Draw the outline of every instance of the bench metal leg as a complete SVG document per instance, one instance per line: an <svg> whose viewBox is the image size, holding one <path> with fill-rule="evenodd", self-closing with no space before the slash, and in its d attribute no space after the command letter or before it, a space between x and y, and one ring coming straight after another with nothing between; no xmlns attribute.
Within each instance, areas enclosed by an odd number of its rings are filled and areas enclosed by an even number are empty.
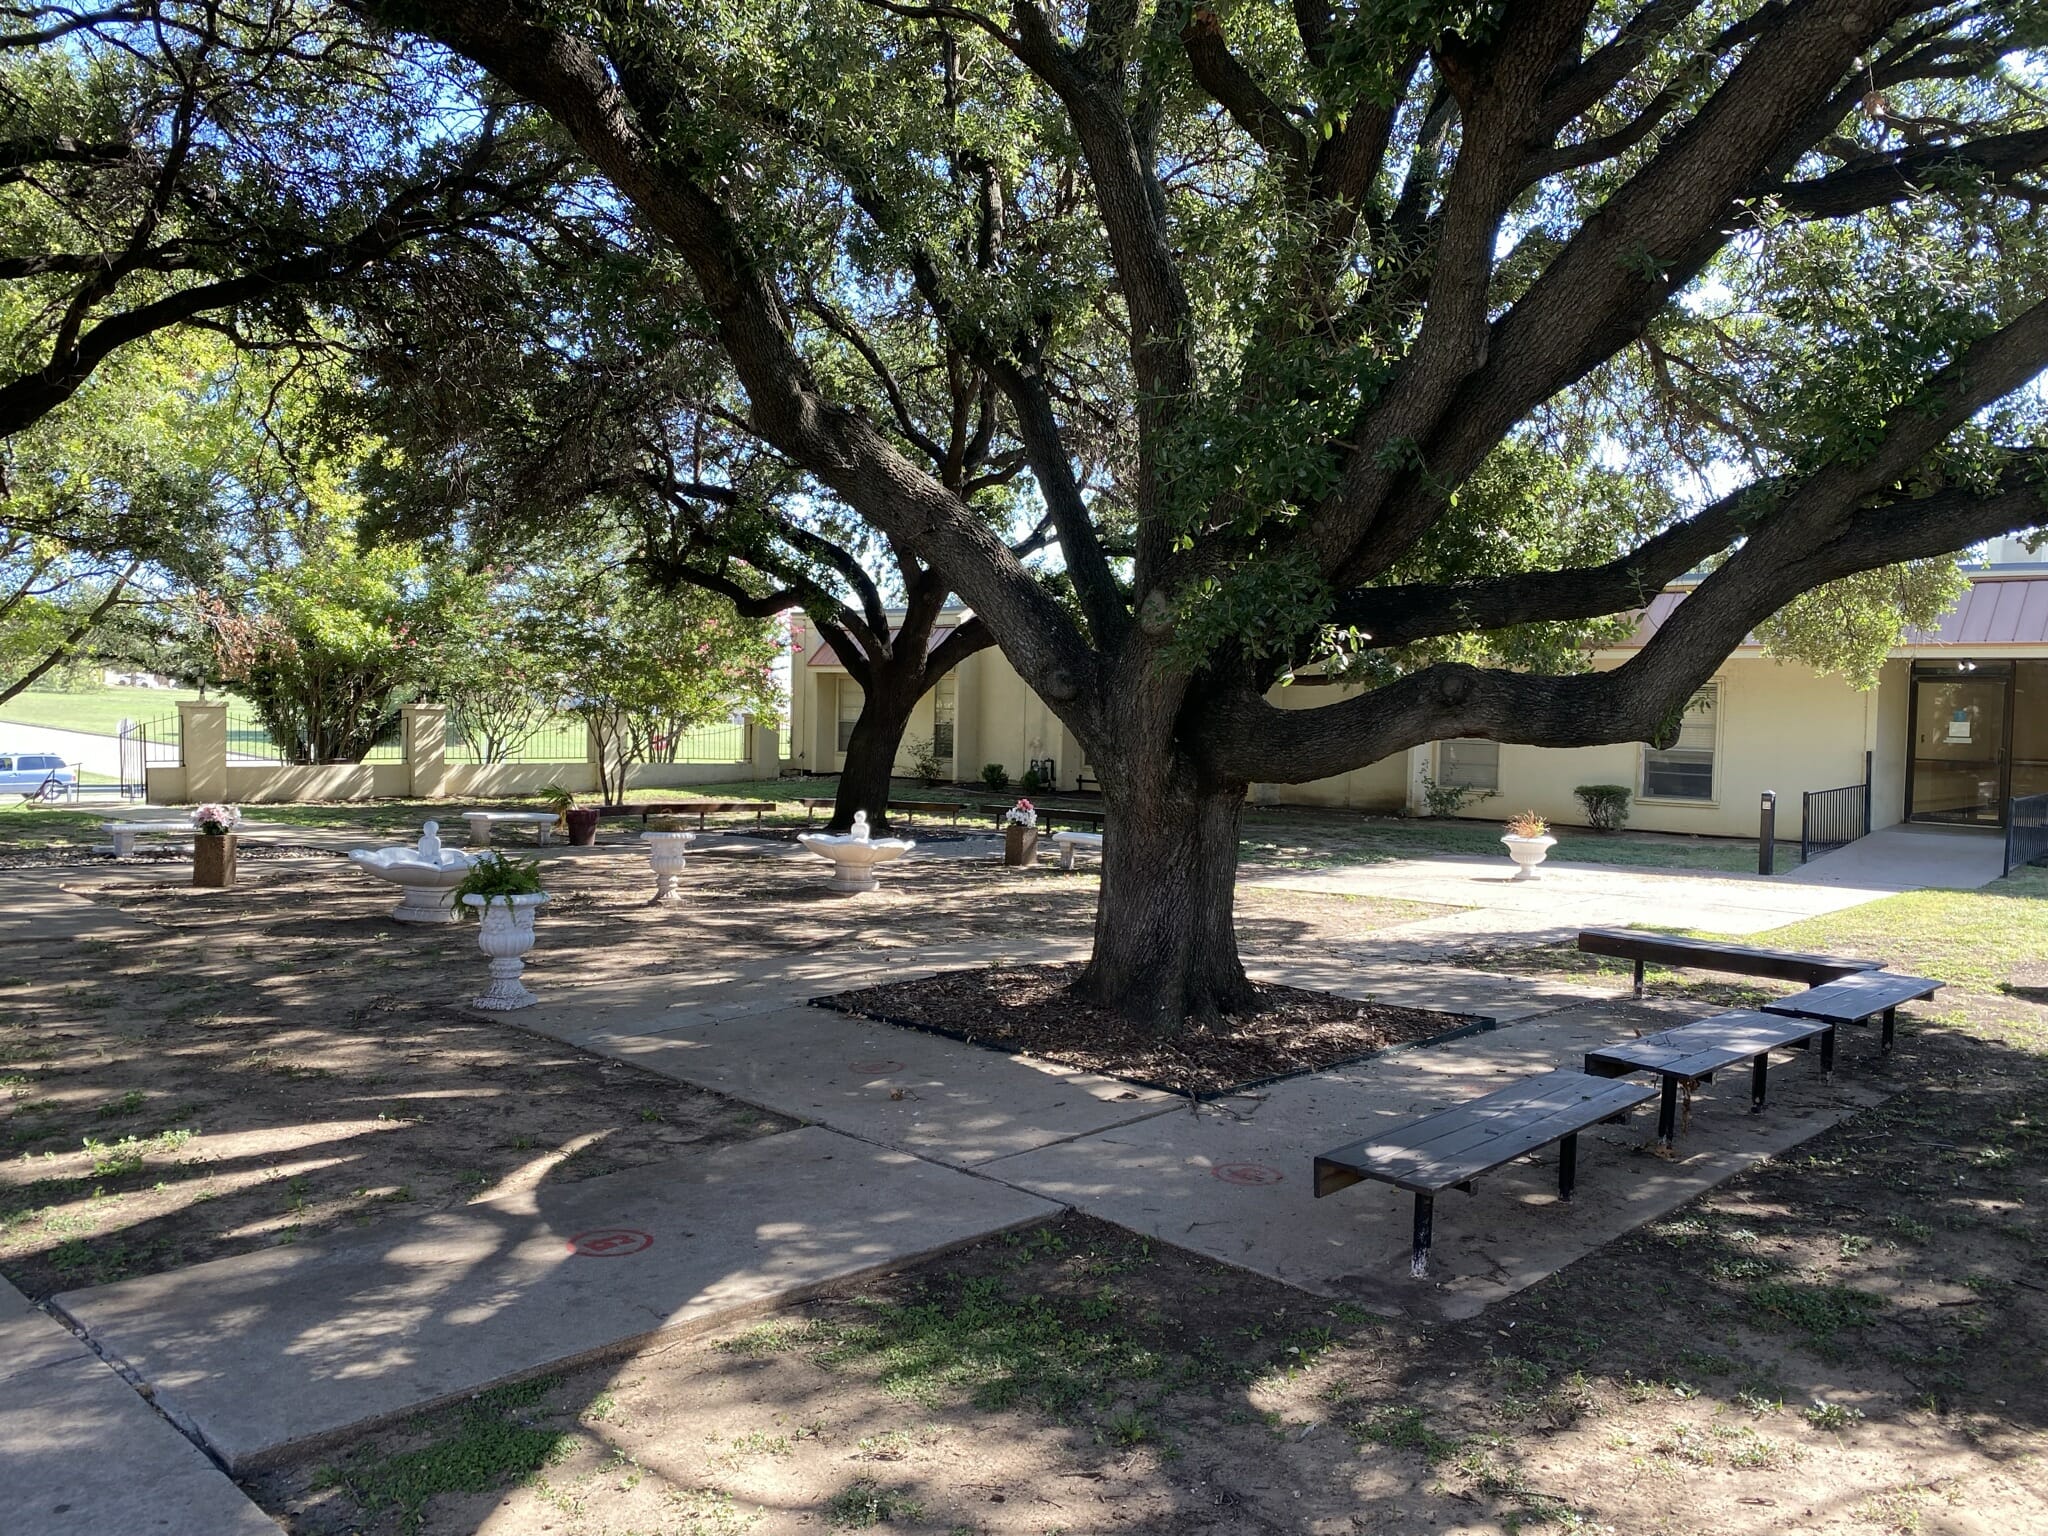
<svg viewBox="0 0 2048 1536"><path fill-rule="evenodd" d="M1433 1195L1417 1193L1414 1199L1413 1236L1411 1264L1411 1276L1422 1279L1427 1273L1428 1257L1433 1235Z"/></svg>
<svg viewBox="0 0 2048 1536"><path fill-rule="evenodd" d="M1767 1090L1768 1052L1756 1056L1752 1062L1751 1079L1752 1113L1761 1113L1765 1107Z"/></svg>
<svg viewBox="0 0 2048 1536"><path fill-rule="evenodd" d="M1659 1146L1668 1150L1674 1145L1675 1137L1679 1081L1675 1076L1665 1075L1662 1079L1657 1136Z"/></svg>
<svg viewBox="0 0 2048 1536"><path fill-rule="evenodd" d="M1893 1048L1895 1032L1895 1021L1896 1007L1885 1009L1882 1020L1881 1051L1888 1052Z"/></svg>
<svg viewBox="0 0 2048 1536"><path fill-rule="evenodd" d="M1821 1070L1824 1079L1831 1078L1834 1070L1837 1033L1837 1027L1831 1024L1821 1035Z"/></svg>
<svg viewBox="0 0 2048 1536"><path fill-rule="evenodd" d="M1644 996L1644 984L1645 962L1638 958L1633 965L1633 997L1639 1000Z"/></svg>
<svg viewBox="0 0 2048 1536"><path fill-rule="evenodd" d="M1578 1134L1574 1132L1562 1138L1559 1144L1558 1183L1560 1200L1568 1202L1572 1199L1576 1180L1576 1170Z"/></svg>

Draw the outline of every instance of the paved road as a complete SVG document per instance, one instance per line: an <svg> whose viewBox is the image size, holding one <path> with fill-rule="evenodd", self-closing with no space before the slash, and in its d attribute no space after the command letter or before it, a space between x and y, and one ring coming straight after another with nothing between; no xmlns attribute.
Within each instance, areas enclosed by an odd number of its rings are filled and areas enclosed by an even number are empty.
<svg viewBox="0 0 2048 1536"><path fill-rule="evenodd" d="M57 753L69 764L80 766L87 772L118 778L121 770L119 739L114 736L78 732L0 719L0 752Z"/></svg>

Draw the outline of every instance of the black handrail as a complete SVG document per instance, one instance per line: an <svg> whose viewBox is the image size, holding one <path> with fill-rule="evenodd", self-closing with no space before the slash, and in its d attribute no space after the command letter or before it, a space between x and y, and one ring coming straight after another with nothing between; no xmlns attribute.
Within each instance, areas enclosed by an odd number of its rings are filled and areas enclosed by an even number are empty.
<svg viewBox="0 0 2048 1536"><path fill-rule="evenodd" d="M2048 793L2012 798L2009 802L2003 874L2008 875L2016 868L2048 858Z"/></svg>
<svg viewBox="0 0 2048 1536"><path fill-rule="evenodd" d="M1809 861L1818 855L1845 846L1866 834L1869 828L1867 784L1861 783L1834 789L1805 793L1802 798L1801 862Z"/></svg>

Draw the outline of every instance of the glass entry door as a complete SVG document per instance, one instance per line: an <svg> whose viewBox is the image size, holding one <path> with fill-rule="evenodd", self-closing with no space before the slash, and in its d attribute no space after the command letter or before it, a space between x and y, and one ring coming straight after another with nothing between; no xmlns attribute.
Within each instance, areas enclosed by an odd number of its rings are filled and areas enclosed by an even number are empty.
<svg viewBox="0 0 2048 1536"><path fill-rule="evenodd" d="M2003 823L2007 790L2011 664L1986 663L1963 669L1916 670L1913 677L1912 744L1908 815L1912 820L1997 826Z"/></svg>

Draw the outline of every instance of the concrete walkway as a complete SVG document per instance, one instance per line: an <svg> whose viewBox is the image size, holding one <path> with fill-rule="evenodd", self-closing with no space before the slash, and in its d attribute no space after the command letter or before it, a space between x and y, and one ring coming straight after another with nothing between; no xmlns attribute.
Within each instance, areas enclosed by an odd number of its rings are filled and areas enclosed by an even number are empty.
<svg viewBox="0 0 2048 1536"><path fill-rule="evenodd" d="M292 1446L473 1393L495 1383L627 1349L655 1333L727 1322L873 1271L901 1267L947 1247L1056 1214L1057 1206L1033 1195L813 1127L584 1181L553 1185L378 1229L372 1236L274 1248L54 1297L53 1304L153 1389L158 1407L239 1472Z"/></svg>
<svg viewBox="0 0 2048 1536"><path fill-rule="evenodd" d="M1376 896L1458 906L1460 910L1364 935L1349 951L1358 960L1420 960L1474 946L1497 949L1561 942L1585 927L1643 926L1691 928L1732 935L1747 935L1877 899L1901 887L1800 883L1758 876L1666 872L1602 865L1545 862L1537 880L1516 881L1504 860L1446 856L1257 878L1248 883L1265 888Z"/></svg>
<svg viewBox="0 0 2048 1536"><path fill-rule="evenodd" d="M1977 889L2003 877L2004 834L1996 829L1954 828L1920 824L1899 824L1873 833L1802 866L1782 878L1789 883L1892 893L1923 888Z"/></svg>
<svg viewBox="0 0 2048 1536"><path fill-rule="evenodd" d="M0 1529L13 1536L277 1536L278 1528L199 1449L150 1408L140 1395L82 1341L0 1280Z"/></svg>

